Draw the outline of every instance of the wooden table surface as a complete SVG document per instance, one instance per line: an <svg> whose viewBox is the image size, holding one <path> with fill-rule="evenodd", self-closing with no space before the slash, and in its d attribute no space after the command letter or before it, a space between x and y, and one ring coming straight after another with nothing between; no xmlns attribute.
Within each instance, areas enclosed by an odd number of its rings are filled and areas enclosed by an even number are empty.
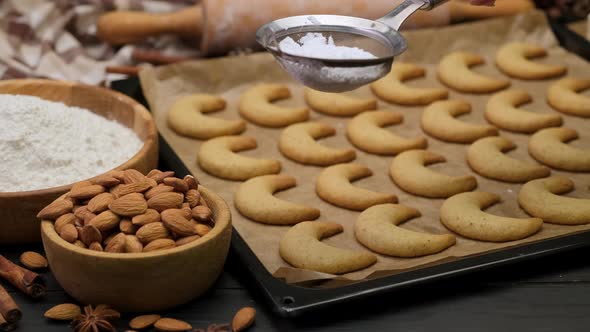
<svg viewBox="0 0 590 332"><path fill-rule="evenodd" d="M282 319L272 314L257 292L247 281L243 267L230 256L223 274L211 291L202 297L176 309L160 314L189 321L194 327L206 327L209 323L229 323L234 312L244 306L254 306L258 312L255 326L251 331L420 331L432 329L439 331L520 331L586 331L590 330L590 248L584 248L535 260L486 271L398 293L392 293L359 302L355 302L294 320ZM17 331L30 332L42 331L46 332L67 331L67 324L50 322L43 318L43 312L54 305L72 301L57 284L50 272L45 272L45 276L48 283L48 296L43 300L36 302L25 297L7 284L7 288L21 307L24 315ZM41 246L26 246L12 247L0 246L0 253L15 261L23 250L42 250ZM118 331L124 331L131 316L125 315L117 324Z"/></svg>

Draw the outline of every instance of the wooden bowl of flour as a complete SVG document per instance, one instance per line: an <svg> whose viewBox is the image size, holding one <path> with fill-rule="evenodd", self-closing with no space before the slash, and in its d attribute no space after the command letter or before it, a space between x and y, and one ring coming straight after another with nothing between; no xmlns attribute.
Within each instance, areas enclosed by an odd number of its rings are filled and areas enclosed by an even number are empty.
<svg viewBox="0 0 590 332"><path fill-rule="evenodd" d="M158 144L156 127L152 116L143 106L132 99L122 94L108 89L71 82L34 79L0 81L0 94L12 94L36 96L50 101L61 102L69 106L76 106L87 109L98 115L117 122L131 129L144 144L141 148L133 157L114 168L119 169L134 168L146 172L156 167L158 156ZM60 196L70 190L72 183L56 187L29 191L11 192L0 191L0 244L29 243L40 241L40 221L35 217L39 211Z"/></svg>

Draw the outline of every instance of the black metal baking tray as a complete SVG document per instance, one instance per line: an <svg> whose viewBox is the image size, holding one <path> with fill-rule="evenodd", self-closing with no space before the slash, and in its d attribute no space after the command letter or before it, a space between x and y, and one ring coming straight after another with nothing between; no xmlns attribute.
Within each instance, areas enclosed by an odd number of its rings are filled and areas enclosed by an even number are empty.
<svg viewBox="0 0 590 332"><path fill-rule="evenodd" d="M551 239L536 243L523 245L468 257L393 275L359 282L345 286L333 288L317 288L292 285L274 277L268 272L236 230L232 234L231 254L241 263L250 274L250 281L257 286L276 314L285 317L294 317L309 312L325 308L329 306L401 289L476 271L540 257L590 245L590 231ZM571 52L590 60L590 43L559 23L551 22L551 26L562 46ZM181 176L191 173L166 141L160 135L160 167L173 170ZM147 106L137 78L113 82L112 87L136 99Z"/></svg>

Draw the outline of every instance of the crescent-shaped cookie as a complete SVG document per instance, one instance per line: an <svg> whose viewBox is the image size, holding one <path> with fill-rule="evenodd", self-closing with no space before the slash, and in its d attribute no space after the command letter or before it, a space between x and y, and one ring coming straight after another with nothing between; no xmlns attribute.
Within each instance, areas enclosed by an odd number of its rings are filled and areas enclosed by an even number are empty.
<svg viewBox="0 0 590 332"><path fill-rule="evenodd" d="M557 114L529 112L519 109L518 107L532 101L530 94L523 90L514 89L500 92L490 97L487 103L484 114L486 119L494 125L502 129L510 131L529 134L544 128L561 126L562 122L561 116Z"/></svg>
<svg viewBox="0 0 590 332"><path fill-rule="evenodd" d="M517 240L525 238L539 231L543 224L543 220L539 218L513 218L494 215L481 211L500 201L500 196L496 194L487 192L469 192L458 194L449 198L443 202L440 211L440 218L442 223L452 231L467 238L483 241L498 242L503 242Z"/></svg>
<svg viewBox="0 0 590 332"><path fill-rule="evenodd" d="M188 96L182 97L174 102L167 113L167 122L169 127L178 134L198 139L207 139L220 136L229 135L235 135L239 134L245 130L246 126L245 122L241 120L229 120L207 116L202 114L221 110L225 108L226 104L225 100L216 96L204 94L194 94Z"/></svg>
<svg viewBox="0 0 590 332"><path fill-rule="evenodd" d="M285 107L272 104L274 101L291 97L291 93L287 86L279 84L260 84L245 91L241 96L239 103L239 111L240 115L249 121L258 125L273 128L284 127L294 123L306 121L309 117L309 110L304 107Z"/></svg>
<svg viewBox="0 0 590 332"><path fill-rule="evenodd" d="M547 101L556 110L566 114L582 117L590 117L590 98L579 93L590 88L590 79L568 78L564 78L556 82L549 87L547 93Z"/></svg>
<svg viewBox="0 0 590 332"><path fill-rule="evenodd" d="M538 161L550 167L563 170L577 172L586 172L590 171L590 150L577 148L566 144L566 143L579 137L576 130L569 128L548 128L539 131L530 138L528 146L529 154Z"/></svg>
<svg viewBox="0 0 590 332"><path fill-rule="evenodd" d="M238 136L223 136L208 140L202 144L199 150L197 159L200 167L205 171L217 177L230 180L243 181L257 176L280 173L281 168L281 164L278 160L254 158L240 155L235 152L253 149L257 147L256 139L252 137Z"/></svg>
<svg viewBox="0 0 590 332"><path fill-rule="evenodd" d="M306 87L304 90L304 98L309 107L318 112L333 116L346 117L353 116L368 110L373 110L377 108L377 100L370 98L361 98L353 97L340 93L331 93L314 90Z"/></svg>
<svg viewBox="0 0 590 332"><path fill-rule="evenodd" d="M368 167L357 164L340 164L328 167L321 171L316 180L316 192L320 198L328 202L337 206L353 210L361 211L371 206L379 204L397 202L396 195L377 192L354 186L350 182L357 180L373 175L373 173Z"/></svg>
<svg viewBox="0 0 590 332"><path fill-rule="evenodd" d="M560 176L555 176L549 178L530 181L523 185L518 195L518 201L521 207L530 215L543 219L545 222L564 225L578 225L590 223L590 199L584 199L560 196L574 189L574 182L566 177Z"/></svg>
<svg viewBox="0 0 590 332"><path fill-rule="evenodd" d="M236 192L234 201L236 209L243 215L252 220L262 223L276 225L292 225L307 220L314 220L318 218L321 212L318 209L286 201L275 197L273 193L291 188L296 185L296 179L287 175L265 175L250 179L240 185Z"/></svg>
<svg viewBox="0 0 590 332"><path fill-rule="evenodd" d="M567 70L566 66L541 63L530 60L532 58L542 57L547 55L547 51L542 46L530 43L520 42L512 42L500 48L496 55L496 65L502 72L509 76L525 80L531 80L546 79L563 75Z"/></svg>
<svg viewBox="0 0 590 332"><path fill-rule="evenodd" d="M497 180L514 183L520 183L539 178L550 176L550 169L544 166L539 165L527 162L507 156L505 153L518 147L513 142L506 138L502 137L486 137L475 142L467 149L467 160L470 167L479 174L485 177Z"/></svg>
<svg viewBox="0 0 590 332"><path fill-rule="evenodd" d="M335 135L336 130L331 126L316 122L306 122L292 125L284 129L279 138L279 149L283 155L290 159L303 164L322 166L327 166L340 163L348 162L356 158L356 152L352 149L340 149L328 147L318 143L316 140L322 138Z"/></svg>
<svg viewBox="0 0 590 332"><path fill-rule="evenodd" d="M485 59L478 54L467 52L454 52L445 56L439 63L437 70L439 80L446 85L458 91L468 93L488 93L497 91L505 88L510 85L510 81L502 78L497 78L491 77L472 71L469 67L485 64Z"/></svg>
<svg viewBox="0 0 590 332"><path fill-rule="evenodd" d="M391 256L408 258L428 255L437 253L446 249L456 243L455 235L447 234L431 234L404 229L397 226L410 219L421 216L420 212L413 208L402 205L392 204L381 204L369 208L361 213L358 217L355 224L355 237L362 244L368 248L378 253Z"/></svg>
<svg viewBox="0 0 590 332"><path fill-rule="evenodd" d="M444 157L433 152L422 150L411 150L402 153L393 159L390 169L390 175L394 182L402 189L415 195L433 198L444 198L449 197L455 194L475 189L477 185L477 181L475 177L470 175L458 176L453 177L429 169L424 166L432 164L447 161Z"/></svg>
<svg viewBox="0 0 590 332"><path fill-rule="evenodd" d="M461 100L448 100L446 101L437 101L426 107L423 112L421 118L421 127L427 134L444 141L458 143L471 143L476 140L488 136L494 136L498 135L498 130L494 126L473 124L458 120L454 117L471 112L471 106L468 102Z"/></svg>
<svg viewBox="0 0 590 332"><path fill-rule="evenodd" d="M448 98L448 91L443 88L418 88L407 86L403 81L424 77L427 71L423 68L414 64L408 63L394 62L390 72L386 76L370 85L371 89L376 96L388 102L403 105L427 105L434 101Z"/></svg>
<svg viewBox="0 0 590 332"><path fill-rule="evenodd" d="M298 268L333 274L343 274L363 269L375 263L377 260L376 256L371 253L340 248L328 245L320 241L321 239L335 235L344 231L342 225L332 222L322 221L307 221L298 224L290 228L280 241L279 250L280 256L290 264Z"/></svg>
<svg viewBox="0 0 590 332"><path fill-rule="evenodd" d="M395 155L406 150L417 149L425 149L428 144L426 137L407 138L401 137L386 129L382 128L383 127L402 123L403 117L400 113L392 111L370 111L359 114L349 121L347 125L347 137L352 144L358 148L366 152L381 155Z"/></svg>

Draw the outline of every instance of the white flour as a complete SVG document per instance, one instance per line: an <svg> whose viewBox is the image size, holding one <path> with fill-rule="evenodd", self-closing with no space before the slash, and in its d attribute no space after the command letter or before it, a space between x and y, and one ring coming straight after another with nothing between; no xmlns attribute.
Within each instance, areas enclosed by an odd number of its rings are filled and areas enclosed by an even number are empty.
<svg viewBox="0 0 590 332"><path fill-rule="evenodd" d="M356 47L336 46L332 37L332 36L327 37L319 33L308 33L300 38L298 42L289 37L284 38L279 44L279 48L284 52L289 54L314 58L333 59L372 59L376 58L374 55L362 49Z"/></svg>
<svg viewBox="0 0 590 332"><path fill-rule="evenodd" d="M143 143L132 130L114 121L110 121L83 108L69 107L61 103L51 102L32 96L0 94L0 192L10 192L43 189L72 183L101 174L118 166L129 159L141 149Z"/></svg>

